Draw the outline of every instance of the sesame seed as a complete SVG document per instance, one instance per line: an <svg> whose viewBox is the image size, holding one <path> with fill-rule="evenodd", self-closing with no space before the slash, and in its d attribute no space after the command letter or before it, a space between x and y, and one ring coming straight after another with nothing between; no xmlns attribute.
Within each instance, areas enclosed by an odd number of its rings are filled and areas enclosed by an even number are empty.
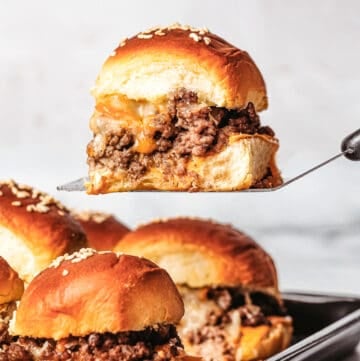
<svg viewBox="0 0 360 361"><path fill-rule="evenodd" d="M191 38L195 41L198 42L201 40L201 37L195 33L190 33L189 36Z"/></svg>
<svg viewBox="0 0 360 361"><path fill-rule="evenodd" d="M62 272L62 276L67 276L69 273L70 272L66 269L65 268Z"/></svg>
<svg viewBox="0 0 360 361"><path fill-rule="evenodd" d="M169 30L177 29L181 28L181 24L177 22L173 24L172 24L169 26L168 27Z"/></svg>
<svg viewBox="0 0 360 361"><path fill-rule="evenodd" d="M123 47L126 43L126 42L128 39L129 38L124 38L120 41L119 46L119 47Z"/></svg>
<svg viewBox="0 0 360 361"><path fill-rule="evenodd" d="M3 193L0 189L0 196L3 196Z"/></svg>
<svg viewBox="0 0 360 361"><path fill-rule="evenodd" d="M35 210L35 205L33 204L28 205L26 207L26 211L31 213L32 212Z"/></svg>
<svg viewBox="0 0 360 361"><path fill-rule="evenodd" d="M83 221L93 221L96 223L103 223L103 222L111 217L111 214L100 212L89 211L85 211L79 212L73 211L73 215L76 216L74 217Z"/></svg>
<svg viewBox="0 0 360 361"><path fill-rule="evenodd" d="M61 210L57 210L59 211L57 212L60 216L64 216L65 214L65 212Z"/></svg>
<svg viewBox="0 0 360 361"><path fill-rule="evenodd" d="M115 50L109 55L112 57L116 55L116 51Z"/></svg>
<svg viewBox="0 0 360 361"><path fill-rule="evenodd" d="M147 34L141 33L137 35L137 38L142 39L149 39L153 37L153 35L151 34Z"/></svg>
<svg viewBox="0 0 360 361"><path fill-rule="evenodd" d="M41 193L39 190L35 189L33 189L32 194L32 198L35 199L40 195L38 194L42 194Z"/></svg>
<svg viewBox="0 0 360 361"><path fill-rule="evenodd" d="M166 35L163 31L159 30L158 29L155 33L155 35L162 36Z"/></svg>
<svg viewBox="0 0 360 361"><path fill-rule="evenodd" d="M209 45L211 41L211 39L210 38L205 36L203 39L206 45Z"/></svg>
<svg viewBox="0 0 360 361"><path fill-rule="evenodd" d="M33 209L37 212L41 213L45 213L49 212L50 208L45 205L41 203L39 203L35 205L35 209Z"/></svg>
<svg viewBox="0 0 360 361"><path fill-rule="evenodd" d="M20 198L27 198L31 196L31 194L27 191L18 191L16 194L17 197Z"/></svg>
<svg viewBox="0 0 360 361"><path fill-rule="evenodd" d="M159 26L155 26L153 27L152 27L142 32L142 33L147 34L148 34L155 31L159 30Z"/></svg>
<svg viewBox="0 0 360 361"><path fill-rule="evenodd" d="M19 201L13 201L12 203L11 201L11 205L18 207L22 205L23 204Z"/></svg>

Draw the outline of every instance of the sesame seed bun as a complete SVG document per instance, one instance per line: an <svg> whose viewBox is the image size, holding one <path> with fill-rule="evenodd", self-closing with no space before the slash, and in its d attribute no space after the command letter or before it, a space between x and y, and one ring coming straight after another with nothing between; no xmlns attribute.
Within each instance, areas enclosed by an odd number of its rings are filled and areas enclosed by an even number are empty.
<svg viewBox="0 0 360 361"><path fill-rule="evenodd" d="M141 226L129 233L119 242L114 251L127 253L148 258L168 271L175 283L195 288L211 286L232 286L241 287L247 290L267 293L277 298L279 297L277 274L273 260L257 243L248 236L228 225L221 224L206 220L185 218L172 219L155 221Z"/></svg>
<svg viewBox="0 0 360 361"><path fill-rule="evenodd" d="M154 103L164 100L165 96L174 89L185 87L196 92L201 100L206 104L229 108L243 108L249 102L254 103L257 112L267 108L267 100L265 84L262 76L258 68L247 52L239 49L206 29L197 29L176 24L174 26L159 28L139 34L129 39L124 40L105 62L97 79L93 92L96 99L109 94L123 94L131 99L148 101Z"/></svg>
<svg viewBox="0 0 360 361"><path fill-rule="evenodd" d="M46 267L55 258L65 253L74 251L86 246L86 237L82 228L72 217L67 209L60 203L50 196L31 187L17 184L13 181L0 182L0 236L2 240L0 244L0 253L19 274L20 278L28 282L40 271Z"/></svg>
<svg viewBox="0 0 360 361"><path fill-rule="evenodd" d="M57 340L71 335L76 336L83 336L93 332L103 333L108 332L115 333L125 331L139 331L149 326L153 326L160 323L177 323L181 318L184 312L183 303L176 287L166 272L148 260L126 255L117 255L111 252L99 253L91 249L84 249L72 255L58 259L48 268L35 277L26 290L18 308L12 330L12 334L42 338L51 338Z"/></svg>
<svg viewBox="0 0 360 361"><path fill-rule="evenodd" d="M88 246L99 251L112 250L122 237L131 230L123 224L113 215L99 212L91 211L82 212L74 210L72 212L73 217L80 223L86 233Z"/></svg>
<svg viewBox="0 0 360 361"><path fill-rule="evenodd" d="M0 257L0 305L14 301L16 301L20 299L23 293L24 289L24 282L20 279L18 275L2 257Z"/></svg>

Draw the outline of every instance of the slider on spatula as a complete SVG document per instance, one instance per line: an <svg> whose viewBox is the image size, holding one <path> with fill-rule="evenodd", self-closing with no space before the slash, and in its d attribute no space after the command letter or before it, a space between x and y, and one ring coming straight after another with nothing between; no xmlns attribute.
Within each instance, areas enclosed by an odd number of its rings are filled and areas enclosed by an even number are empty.
<svg viewBox="0 0 360 361"><path fill-rule="evenodd" d="M105 62L98 76L92 92L95 99L95 109L89 125L94 135L87 148L89 171L89 181L85 184L87 192L93 194L133 190L214 191L228 191L246 189L252 187L274 187L282 183L275 161L275 156L279 143L270 127L261 125L258 113L267 108L268 103L265 84L260 71L248 53L238 48L204 28L196 28L176 24L170 26L150 29L122 41Z"/></svg>

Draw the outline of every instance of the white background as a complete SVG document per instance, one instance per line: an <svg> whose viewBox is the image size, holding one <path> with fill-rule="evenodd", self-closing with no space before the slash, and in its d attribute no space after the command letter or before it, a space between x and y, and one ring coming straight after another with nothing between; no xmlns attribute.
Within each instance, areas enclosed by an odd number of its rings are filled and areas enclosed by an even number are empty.
<svg viewBox="0 0 360 361"><path fill-rule="evenodd" d="M1 0L0 17L0 162L0 178L12 178L48 191L71 207L99 209L113 212L129 226L158 217L181 215L200 216L234 224L255 238L272 253L278 265L282 288L342 292L360 294L360 163L340 159L317 173L279 192L270 194L114 194L103 196L57 193L55 186L87 174L85 148L92 135L88 129L88 120L92 112L93 102L89 92L102 63L121 39L154 25L167 25L176 21L197 26L205 26L250 53L262 71L267 83L270 105L268 110L261 114L262 122L274 128L281 142L279 165L285 177L291 176L337 153L342 137L360 127L360 17L360 1L149 1L70 1L52 2L44 0L20 1Z"/></svg>

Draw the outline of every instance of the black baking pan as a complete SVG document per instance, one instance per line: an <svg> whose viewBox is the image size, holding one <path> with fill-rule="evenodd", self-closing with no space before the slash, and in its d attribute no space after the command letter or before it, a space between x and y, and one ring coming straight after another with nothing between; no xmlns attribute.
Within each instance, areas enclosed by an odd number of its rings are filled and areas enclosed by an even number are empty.
<svg viewBox="0 0 360 361"><path fill-rule="evenodd" d="M319 361L326 360L331 361L340 360L347 355L353 352L360 340L360 297L350 297L346 296L290 292L284 292L283 296L288 312L293 318L294 326L294 335L292 345L284 351L266 360L269 361Z"/></svg>

